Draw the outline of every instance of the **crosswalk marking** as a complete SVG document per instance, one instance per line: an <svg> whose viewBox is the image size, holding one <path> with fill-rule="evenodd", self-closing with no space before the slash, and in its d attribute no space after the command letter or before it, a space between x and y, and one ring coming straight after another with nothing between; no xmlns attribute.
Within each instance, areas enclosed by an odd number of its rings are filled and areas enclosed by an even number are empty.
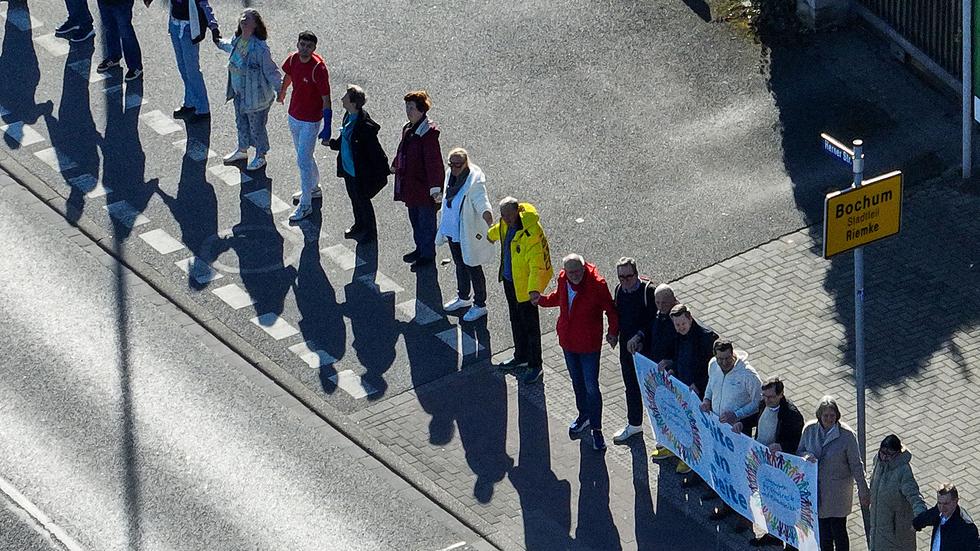
<svg viewBox="0 0 980 551"><path fill-rule="evenodd" d="M10 8L8 3L7 9L0 13L1 16L13 25L19 30L23 32L27 32L33 29L39 28L44 25L42 21L30 15L26 9Z"/></svg>
<svg viewBox="0 0 980 551"><path fill-rule="evenodd" d="M140 115L140 119L159 135L167 135L182 130L181 126L174 121L174 120L158 110L154 110L147 113Z"/></svg>
<svg viewBox="0 0 980 551"><path fill-rule="evenodd" d="M463 332L459 325L454 327L436 334L437 338L455 350L459 356L465 356L478 353L485 348L468 334Z"/></svg>
<svg viewBox="0 0 980 551"><path fill-rule="evenodd" d="M350 370L344 370L327 378L343 390L356 399L364 398L378 391L373 386L363 381L361 377Z"/></svg>
<svg viewBox="0 0 980 551"><path fill-rule="evenodd" d="M65 153L53 147L34 152L35 156L47 165L53 170L60 173L65 172L78 167L78 164Z"/></svg>
<svg viewBox="0 0 980 551"><path fill-rule="evenodd" d="M378 272L374 274L367 274L358 278L362 283L371 287L380 293L386 293L391 292L398 293L404 291L402 287L381 272Z"/></svg>
<svg viewBox="0 0 980 551"><path fill-rule="evenodd" d="M242 173L239 169L233 166L217 165L209 168L208 171L219 178L226 184L230 186L235 186L241 184L247 183L252 181L252 178L246 174Z"/></svg>
<svg viewBox="0 0 980 551"><path fill-rule="evenodd" d="M52 33L35 37L34 41L51 55L55 57L61 57L67 55L70 50L70 45L68 40L62 39L57 37Z"/></svg>
<svg viewBox="0 0 980 551"><path fill-rule="evenodd" d="M252 318L250 321L259 327L274 339L281 340L299 333L299 331L278 315L271 312Z"/></svg>
<svg viewBox="0 0 980 551"><path fill-rule="evenodd" d="M261 209L276 214L290 209L290 206L266 189L262 189L245 194L246 198Z"/></svg>
<svg viewBox="0 0 980 551"><path fill-rule="evenodd" d="M325 254L342 270L346 271L366 264L363 260L356 256L356 254L343 244L336 244L322 249L321 252Z"/></svg>
<svg viewBox="0 0 980 551"><path fill-rule="evenodd" d="M38 143L44 142L45 138L30 126L21 121L17 121L6 125L0 126L0 131L3 135L5 140L13 141L20 147L26 147Z"/></svg>
<svg viewBox="0 0 980 551"><path fill-rule="evenodd" d="M400 320L414 322L420 325L427 325L444 318L418 299L411 299L396 305L397 312L400 314Z"/></svg>
<svg viewBox="0 0 980 551"><path fill-rule="evenodd" d="M112 192L111 188L105 187L101 181L91 174L85 174L73 177L68 180L68 184L73 187L84 193L86 198L97 198L102 197Z"/></svg>
<svg viewBox="0 0 980 551"><path fill-rule="evenodd" d="M184 244L172 237L164 229L155 229L138 235L140 238L156 250L159 254L166 255L181 250L185 248Z"/></svg>
<svg viewBox="0 0 980 551"><path fill-rule="evenodd" d="M298 344L288 347L288 349L309 365L311 369L319 369L320 367L333 365L337 361L334 357L318 347L313 341L305 341Z"/></svg>
<svg viewBox="0 0 980 551"><path fill-rule="evenodd" d="M197 162L203 162L210 158L218 157L216 153L199 141L194 139L189 139L184 138L173 142L174 147L181 151L191 159Z"/></svg>
<svg viewBox="0 0 980 551"><path fill-rule="evenodd" d="M237 310L254 304L255 300L245 291L235 284L230 284L211 291L232 308Z"/></svg>
<svg viewBox="0 0 980 551"><path fill-rule="evenodd" d="M175 262L174 264L192 278L200 285L204 285L212 281L223 278L223 275L215 270L206 262L196 256Z"/></svg>
<svg viewBox="0 0 980 551"><path fill-rule="evenodd" d="M103 207L107 211L111 217L121 224L130 228L142 225L151 222L148 218L139 212L127 202L123 200L112 203Z"/></svg>

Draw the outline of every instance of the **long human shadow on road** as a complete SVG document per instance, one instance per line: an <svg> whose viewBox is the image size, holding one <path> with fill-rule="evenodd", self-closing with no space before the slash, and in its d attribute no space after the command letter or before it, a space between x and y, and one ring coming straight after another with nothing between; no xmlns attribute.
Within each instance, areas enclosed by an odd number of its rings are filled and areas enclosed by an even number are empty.
<svg viewBox="0 0 980 551"><path fill-rule="evenodd" d="M580 464L579 469L579 481L578 514L575 535L577 545L595 549L612 550L622 549L619 533L610 509L610 482L604 453L593 450L590 438L579 439Z"/></svg>
<svg viewBox="0 0 980 551"><path fill-rule="evenodd" d="M394 363L396 356L396 345L400 330L399 324L395 318L396 292L385 292L374 282L378 267L378 250L375 242L362 242L356 246L355 253L358 263L354 268L350 281L344 289L343 315L349 318L352 336L351 346L358 362L365 370L361 378L366 390L375 391L368 395L368 400L376 400L385 396L388 386L385 376ZM327 382L323 381L325 389Z"/></svg>
<svg viewBox="0 0 980 551"><path fill-rule="evenodd" d="M768 86L779 113L783 154L782 163L792 182L796 205L807 221L815 255L822 255L823 199L827 191L849 187L850 169L822 152L819 134L825 131L848 143L857 137L865 140L867 160L865 179L899 168L904 171L906 204L914 203L914 186L942 174L946 146L936 140L919 140L914 146L895 144L907 136L950 134L942 129L950 127L949 116L920 117L912 124L897 114L927 108L941 113L947 100L907 73L908 69L892 59L859 30L801 35L786 27L780 1L764 1L759 27L763 73L768 75ZM980 321L980 308L962 306L973 298L957 290L977 287L977 271L964 271L965 281L953 281L938 267L962 266L962 250L975 250L975 238L951 213L931 212L929 222L945 228L944 232L928 232L928 224L911 220L906 213L902 235L892 241L869 247L865 256L866 284L865 315L868 388L884 388L920 373L937 351L948 345L954 347L953 356L962 358L950 336ZM853 366L854 336L853 255L843 254L833 258L823 281L824 290L835 299L837 321L846 328L846 341L838 345L845 362ZM853 70L844 76L836 68L855 59L868 59L867 69L855 79ZM895 97L894 89L905 90L898 104L883 99L887 93ZM915 239L915 246L901 246L899 240ZM959 368L966 374L969 367L961 360ZM917 217L926 209L916 208ZM928 332L920 326L928 322Z"/></svg>
<svg viewBox="0 0 980 551"><path fill-rule="evenodd" d="M49 100L41 104L36 103L35 96L41 74L29 24L30 20L30 10L27 0L8 0L7 16L5 20L3 41L0 53L0 72L6 83L0 87L0 113L4 124L19 122L30 125L36 123L41 116L52 112L54 103ZM15 149L20 147L21 131L9 128L3 137L8 148ZM25 24L29 27L26 31L21 28Z"/></svg>

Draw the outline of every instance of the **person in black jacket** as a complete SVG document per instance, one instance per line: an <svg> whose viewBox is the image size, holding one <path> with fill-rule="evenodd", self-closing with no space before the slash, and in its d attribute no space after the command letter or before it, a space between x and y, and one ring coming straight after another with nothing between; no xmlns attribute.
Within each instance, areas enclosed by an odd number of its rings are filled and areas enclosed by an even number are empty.
<svg viewBox="0 0 980 551"><path fill-rule="evenodd" d="M913 527L919 531L929 526L934 527L930 545L930 551L975 551L978 547L978 530L971 517L958 506L958 492L955 486L947 483L939 487L937 493L937 505L915 517L913 521Z"/></svg>
<svg viewBox="0 0 980 551"><path fill-rule="evenodd" d="M327 145L333 150L338 151L337 164L337 175L344 179L346 190L351 201L354 223L344 234L345 238L355 238L365 242L373 241L377 235L376 219L371 199L387 184L388 170L388 160L378 140L379 126L362 107L366 102L366 94L360 86L349 85L341 101L346 111L343 120L338 138L330 139Z"/></svg>
<svg viewBox="0 0 980 551"><path fill-rule="evenodd" d="M777 376L765 381L762 386L762 397L757 412L752 416L733 425L733 431L751 433L751 428L755 428L755 439L761 443L768 446L771 451L796 455L798 449L804 424L804 418L796 406L784 396L784 384ZM749 544L756 547L780 543L777 538L768 533L751 539ZM740 532L752 526L748 521L740 522L736 526L736 531Z"/></svg>

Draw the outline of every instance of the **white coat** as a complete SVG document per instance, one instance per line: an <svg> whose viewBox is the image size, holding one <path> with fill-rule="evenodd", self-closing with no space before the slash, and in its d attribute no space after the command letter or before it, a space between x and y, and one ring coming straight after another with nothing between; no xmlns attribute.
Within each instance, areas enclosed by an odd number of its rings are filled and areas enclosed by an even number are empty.
<svg viewBox="0 0 980 551"><path fill-rule="evenodd" d="M487 234L489 228L483 217L484 212L493 212L488 198L484 174L480 168L470 162L468 178L453 201L460 201L460 243L464 263L469 266L481 266L488 263L494 257L495 251L494 244L489 241ZM444 245L448 241L440 222L435 241L437 246ZM444 183L444 189L448 188L449 171L447 171ZM443 214L447 210L445 193L442 202Z"/></svg>

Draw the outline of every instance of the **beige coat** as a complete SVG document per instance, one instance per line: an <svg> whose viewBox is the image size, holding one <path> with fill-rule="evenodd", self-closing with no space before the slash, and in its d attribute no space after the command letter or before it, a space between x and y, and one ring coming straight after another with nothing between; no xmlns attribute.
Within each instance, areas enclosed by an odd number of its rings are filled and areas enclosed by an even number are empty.
<svg viewBox="0 0 980 551"><path fill-rule="evenodd" d="M928 509L921 494L910 465L911 453L904 449L900 454L886 462L881 461L876 453L871 481L871 551L916 551L916 537L912 522L913 517Z"/></svg>
<svg viewBox="0 0 980 551"><path fill-rule="evenodd" d="M798 455L803 456L807 454L815 456L818 462L818 518L846 518L852 510L854 485L856 482L859 496L867 495L869 490L865 477L864 465L860 454L856 436L853 430L844 423L839 422L821 446L820 439L820 424L815 420L810 422L804 427Z"/></svg>

